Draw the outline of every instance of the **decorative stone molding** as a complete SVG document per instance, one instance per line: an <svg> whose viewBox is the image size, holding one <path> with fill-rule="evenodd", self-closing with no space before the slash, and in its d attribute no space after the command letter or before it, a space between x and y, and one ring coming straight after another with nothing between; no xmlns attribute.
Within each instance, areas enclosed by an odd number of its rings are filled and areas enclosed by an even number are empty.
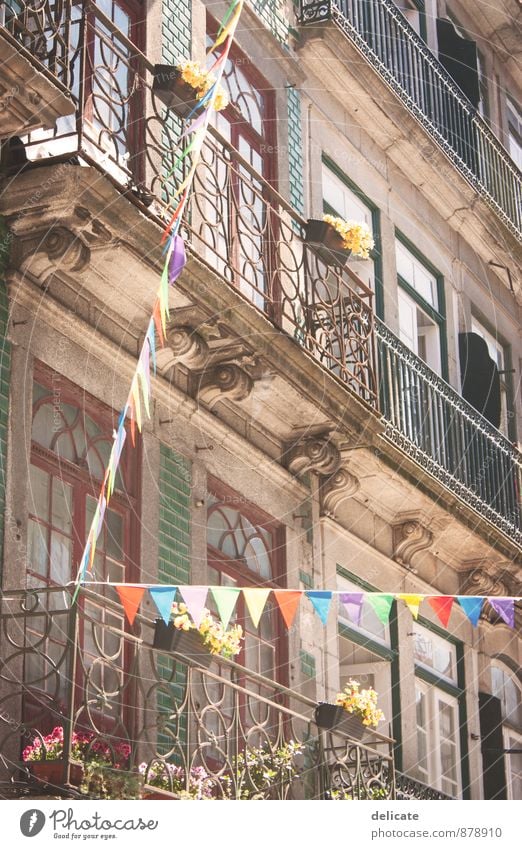
<svg viewBox="0 0 522 849"><path fill-rule="evenodd" d="M172 355L169 359L169 367L174 364L179 362L191 369L202 369L207 361L208 355L208 344L200 334L188 326L175 326L168 329L167 334L167 343Z"/></svg>
<svg viewBox="0 0 522 849"><path fill-rule="evenodd" d="M462 588L462 593L468 595L491 596L508 596L512 594L512 576L503 568L502 564L480 561L474 564L472 569L465 575Z"/></svg>
<svg viewBox="0 0 522 849"><path fill-rule="evenodd" d="M210 408L214 407L216 403L225 399L235 402L240 402L246 399L251 393L254 382L248 373L234 363L221 363L202 375L199 384L197 391L198 400Z"/></svg>
<svg viewBox="0 0 522 849"><path fill-rule="evenodd" d="M321 499L321 515L334 518L337 510L341 503L350 498L360 489L360 481L344 467L342 467L325 479L320 489Z"/></svg>
<svg viewBox="0 0 522 849"><path fill-rule="evenodd" d="M286 466L292 474L297 475L312 472L322 475L333 475L339 468L341 461L341 456L339 450L327 434L318 434L302 438L293 444L285 453Z"/></svg>
<svg viewBox="0 0 522 849"><path fill-rule="evenodd" d="M72 271L76 272L81 271L87 266L90 261L90 250L79 237L72 231L64 227L59 226L52 228L44 240L42 247L51 263L69 272Z"/></svg>
<svg viewBox="0 0 522 849"><path fill-rule="evenodd" d="M408 569L413 571L411 564L412 557L417 553L429 547L433 541L433 534L427 529L417 520L407 520L393 527L393 559L398 563Z"/></svg>

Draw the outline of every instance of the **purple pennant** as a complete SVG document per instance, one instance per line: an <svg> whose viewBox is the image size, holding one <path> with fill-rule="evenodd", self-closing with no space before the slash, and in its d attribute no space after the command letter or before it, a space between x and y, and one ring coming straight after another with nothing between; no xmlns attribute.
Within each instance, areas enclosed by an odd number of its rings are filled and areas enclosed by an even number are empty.
<svg viewBox="0 0 522 849"><path fill-rule="evenodd" d="M359 593L341 592L339 595L340 600L345 606L349 618L355 625L359 626L361 617L364 597L363 593Z"/></svg>
<svg viewBox="0 0 522 849"><path fill-rule="evenodd" d="M488 598L489 603L495 611L506 623L509 627L514 628L515 621L514 600L509 598Z"/></svg>
<svg viewBox="0 0 522 849"><path fill-rule="evenodd" d="M179 276L186 262L185 246L182 236L176 235L171 238L173 238L173 247L169 262L168 272L169 282L172 285Z"/></svg>

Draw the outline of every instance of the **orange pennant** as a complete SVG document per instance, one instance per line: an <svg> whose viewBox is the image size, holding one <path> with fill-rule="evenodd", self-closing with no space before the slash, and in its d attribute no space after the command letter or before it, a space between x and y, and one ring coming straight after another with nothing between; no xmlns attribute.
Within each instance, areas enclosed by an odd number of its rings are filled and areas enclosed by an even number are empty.
<svg viewBox="0 0 522 849"><path fill-rule="evenodd" d="M278 590L273 590L274 596L276 600L288 630L293 623L302 594L302 591Z"/></svg>
<svg viewBox="0 0 522 849"><path fill-rule="evenodd" d="M160 310L161 310L159 297L155 303L153 313L154 324L162 347L164 346L164 339L161 318Z"/></svg>
<svg viewBox="0 0 522 849"><path fill-rule="evenodd" d="M116 588L129 623L132 625L138 610L145 588L141 587L123 586L116 586Z"/></svg>
<svg viewBox="0 0 522 849"><path fill-rule="evenodd" d="M454 596L437 596L435 597L427 597L427 601L435 612L443 626L447 627L454 601Z"/></svg>

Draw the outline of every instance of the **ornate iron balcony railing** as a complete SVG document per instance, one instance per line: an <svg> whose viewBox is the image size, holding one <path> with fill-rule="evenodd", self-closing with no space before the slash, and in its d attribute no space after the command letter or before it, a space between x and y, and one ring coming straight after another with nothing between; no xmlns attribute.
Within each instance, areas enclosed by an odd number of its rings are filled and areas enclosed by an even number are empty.
<svg viewBox="0 0 522 849"><path fill-rule="evenodd" d="M496 212L517 238L522 238L522 174L486 123L391 0L300 0L299 21L304 25L332 20L355 45L454 163L460 172Z"/></svg>
<svg viewBox="0 0 522 849"><path fill-rule="evenodd" d="M71 23L71 17L75 17L73 0L62 0L58 3L53 0L0 0L0 25L39 68L43 72L57 80L65 89L69 89L71 84L70 73L70 52L69 31Z"/></svg>
<svg viewBox="0 0 522 849"><path fill-rule="evenodd" d="M328 267L305 241L305 222L238 152L212 128L198 168L187 213L184 233L191 250L293 339L364 400L375 407L377 399L374 365L372 292L350 270ZM154 66L91 2L72 7L71 18L63 36L67 38L68 81L77 106L76 115L59 120L55 131L36 131L23 141L32 168L42 161L85 162L102 171L135 203L164 225L167 212L176 201L175 192L184 172L165 178L180 150L181 125L152 91Z"/></svg>
<svg viewBox="0 0 522 849"><path fill-rule="evenodd" d="M503 435L406 346L380 321L376 319L376 331L380 380L381 410L386 422L386 436L467 503L517 542L522 543L522 531L520 493L522 462L521 454Z"/></svg>
<svg viewBox="0 0 522 849"><path fill-rule="evenodd" d="M396 799L401 801L426 800L449 800L453 798L425 784L402 773L395 772L396 788Z"/></svg>
<svg viewBox="0 0 522 849"><path fill-rule="evenodd" d="M229 661L214 662L208 671L198 668L185 659L152 649L152 623L140 616L131 630L126 629L121 605L110 597L115 592L106 586L103 595L82 589L77 605L71 606L71 588L57 587L3 593L0 602L0 785L6 782L46 783L75 794L82 773L73 756L74 734L86 734L92 749L108 753L109 762L116 766L124 746L128 750L116 773L137 773L140 763L161 770L167 762L178 767L183 787L170 785L171 790L193 792L196 779L201 781L210 797L241 799L254 792L262 798L395 798L392 740L375 732L368 743L353 742L342 734L320 734L312 721L313 703L292 690ZM54 778L37 778L35 767L21 758L21 752L36 738L49 734L55 727L63 728L63 755ZM271 765L278 751L291 743L299 744L293 770L282 769L268 781L263 780L253 761L261 756Z"/></svg>

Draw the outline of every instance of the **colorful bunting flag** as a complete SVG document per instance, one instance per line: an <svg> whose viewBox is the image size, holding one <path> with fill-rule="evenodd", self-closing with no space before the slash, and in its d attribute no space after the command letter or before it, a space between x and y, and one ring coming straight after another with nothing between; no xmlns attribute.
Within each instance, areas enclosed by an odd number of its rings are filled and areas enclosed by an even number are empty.
<svg viewBox="0 0 522 849"><path fill-rule="evenodd" d="M458 601L472 625L476 627L478 623L484 602L484 598L478 597L456 596Z"/></svg>
<svg viewBox="0 0 522 849"><path fill-rule="evenodd" d="M514 600L511 598L501 598L496 597L487 599L493 609L506 623L509 627L514 628L515 622Z"/></svg>
<svg viewBox="0 0 522 849"><path fill-rule="evenodd" d="M293 623L302 594L302 591L286 590L273 590L274 596L278 605L286 625L287 629L289 629Z"/></svg>
<svg viewBox="0 0 522 849"><path fill-rule="evenodd" d="M170 285L174 283L181 273L186 263L186 255L184 242L181 236L175 235L173 239L172 251L170 256L168 268L168 277Z"/></svg>
<svg viewBox="0 0 522 849"><path fill-rule="evenodd" d="M149 592L162 618L167 625L170 620L172 607L176 595L177 587L169 586L157 586L149 588Z"/></svg>
<svg viewBox="0 0 522 849"><path fill-rule="evenodd" d="M327 625L328 614L330 609L332 598L332 591L314 591L306 591L305 595L309 598L313 605L315 611L322 621L323 625Z"/></svg>
<svg viewBox="0 0 522 849"><path fill-rule="evenodd" d="M181 595L187 607L189 613L196 627L200 626L204 613L208 591L208 587L196 586L186 586L178 588Z"/></svg>
<svg viewBox="0 0 522 849"><path fill-rule="evenodd" d="M356 626L360 626L364 597L363 593L341 592L338 597L345 607L348 617Z"/></svg>
<svg viewBox="0 0 522 849"><path fill-rule="evenodd" d="M417 594L401 594L396 594L396 598L400 599L404 601L408 607L414 619L418 620L420 602L421 603L425 596Z"/></svg>
<svg viewBox="0 0 522 849"><path fill-rule="evenodd" d="M366 599L382 623L386 625L389 620L390 611L394 600L394 596L390 594L381 593L383 594L368 594Z"/></svg>
<svg viewBox="0 0 522 849"><path fill-rule="evenodd" d="M454 596L433 596L431 597L426 597L428 602L436 614L444 628L447 627L454 602Z"/></svg>
<svg viewBox="0 0 522 849"><path fill-rule="evenodd" d="M134 621L145 590L145 588L140 586L124 585L115 586L126 616L131 626Z"/></svg>
<svg viewBox="0 0 522 849"><path fill-rule="evenodd" d="M226 629L229 623L240 593L240 589L233 587L212 587L211 592L215 602L223 627Z"/></svg>
<svg viewBox="0 0 522 849"><path fill-rule="evenodd" d="M271 590L264 588L243 588L243 596L251 619L255 627L257 628Z"/></svg>

